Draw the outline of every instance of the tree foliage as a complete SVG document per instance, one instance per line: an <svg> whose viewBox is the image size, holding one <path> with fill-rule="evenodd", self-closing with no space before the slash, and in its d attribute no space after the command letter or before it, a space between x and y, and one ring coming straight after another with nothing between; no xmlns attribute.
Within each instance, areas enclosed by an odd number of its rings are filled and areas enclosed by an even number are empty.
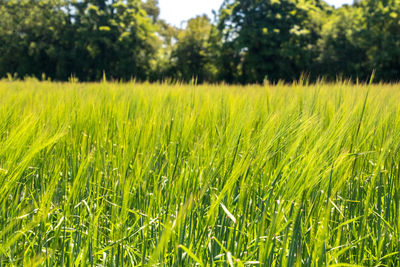
<svg viewBox="0 0 400 267"><path fill-rule="evenodd" d="M158 0L0 0L0 77L16 73L18 77L33 76L40 77L44 74L52 79L66 80L73 76L83 81L100 80L105 72L107 77L126 80L133 78L152 81L170 79L188 82L195 78L198 82L261 83L265 81L292 81L304 74L313 79L323 76L330 80L340 77L365 80L375 70L378 81L397 81L400 73L400 0L361 0L337 9L330 6L322 0L225 0L218 13L216 21L212 21L205 16L199 16L188 21L182 30L160 19Z"/></svg>
<svg viewBox="0 0 400 267"><path fill-rule="evenodd" d="M230 53L222 61L233 60L233 63L223 63L232 67L229 72L235 73L237 77L226 77L233 80L245 83L254 82L262 82L266 78L274 80L282 79L289 80L295 79L303 72L307 72L313 57L313 49L318 39L318 24L313 20L312 13L322 10L319 4L302 1L295 2L290 0L259 0L237 1L225 0L221 14L219 27L224 39L224 45Z"/></svg>
<svg viewBox="0 0 400 267"><path fill-rule="evenodd" d="M0 25L8 25L1 28L0 37L3 43L0 58L1 73L9 72L16 73L21 76L28 75L34 75L39 76L43 73L52 78L64 80L73 75L82 80L96 80L101 78L104 72L112 77L126 79L133 78L146 79L150 71L159 42L155 34L156 28L140 2L135 0L110 2L105 0L64 1L60 0L30 0L8 1L3 0L0 11Z"/></svg>
<svg viewBox="0 0 400 267"><path fill-rule="evenodd" d="M216 41L215 36L211 32L215 32L215 28L206 16L199 16L190 20L189 20L185 29L179 32L177 36L177 43L172 53L171 58L173 63L172 67L175 72L178 79L189 82L192 79L196 79L198 82L211 81L215 79L216 71L213 61L213 45Z"/></svg>

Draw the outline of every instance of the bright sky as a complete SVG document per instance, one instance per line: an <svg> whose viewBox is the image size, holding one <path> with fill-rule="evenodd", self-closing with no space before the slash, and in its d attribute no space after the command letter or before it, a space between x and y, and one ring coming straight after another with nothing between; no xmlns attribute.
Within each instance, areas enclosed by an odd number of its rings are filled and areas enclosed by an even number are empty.
<svg viewBox="0 0 400 267"><path fill-rule="evenodd" d="M212 10L218 10L223 1L224 0L159 0L159 3L161 11L161 18L174 25L180 27L182 21L185 21L196 16L197 15L206 14L213 19ZM352 3L354 0L325 0L330 4L337 6L347 3Z"/></svg>

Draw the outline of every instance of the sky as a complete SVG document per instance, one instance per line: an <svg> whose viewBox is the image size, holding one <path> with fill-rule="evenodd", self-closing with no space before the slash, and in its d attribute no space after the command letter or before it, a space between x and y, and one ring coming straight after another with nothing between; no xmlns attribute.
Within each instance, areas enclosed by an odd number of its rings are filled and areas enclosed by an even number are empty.
<svg viewBox="0 0 400 267"><path fill-rule="evenodd" d="M218 10L223 1L224 0L159 0L159 3L161 11L160 17L170 23L174 25L179 27L184 24L182 22L194 17L197 15L207 14L211 18L213 19L212 10ZM329 4L337 6L347 3L352 3L354 0L326 0Z"/></svg>

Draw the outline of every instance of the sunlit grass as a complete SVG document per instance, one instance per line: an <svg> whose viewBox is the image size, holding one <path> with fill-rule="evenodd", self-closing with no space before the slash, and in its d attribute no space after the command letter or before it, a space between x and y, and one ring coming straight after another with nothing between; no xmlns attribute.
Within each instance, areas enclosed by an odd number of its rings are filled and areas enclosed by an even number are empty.
<svg viewBox="0 0 400 267"><path fill-rule="evenodd" d="M162 266L218 265L307 266L334 265L344 263L371 266L400 266L400 171L400 85L383 85L317 84L312 86L290 85L236 87L220 86L197 86L100 83L94 84L2 81L0 89L0 265L87 266L136 266L158 264Z"/></svg>

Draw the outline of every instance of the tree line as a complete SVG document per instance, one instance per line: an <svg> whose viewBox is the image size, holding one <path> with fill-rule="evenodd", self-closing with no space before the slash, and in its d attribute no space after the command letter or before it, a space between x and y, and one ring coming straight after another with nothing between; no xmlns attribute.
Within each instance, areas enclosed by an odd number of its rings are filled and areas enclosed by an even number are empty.
<svg viewBox="0 0 400 267"><path fill-rule="evenodd" d="M183 29L170 25L159 17L158 0L0 0L0 77L12 76L21 78L26 76L47 77L53 80L65 81L72 77L84 81L94 81L102 79L104 73L111 79L150 81L183 81L241 83L262 83L266 81L293 81L304 75L313 80L322 77L332 81L339 77L366 80L374 70L377 80L386 82L398 80L400 72L400 0L361 0L337 9L320 0L225 0L212 20L204 15L188 20Z"/></svg>

